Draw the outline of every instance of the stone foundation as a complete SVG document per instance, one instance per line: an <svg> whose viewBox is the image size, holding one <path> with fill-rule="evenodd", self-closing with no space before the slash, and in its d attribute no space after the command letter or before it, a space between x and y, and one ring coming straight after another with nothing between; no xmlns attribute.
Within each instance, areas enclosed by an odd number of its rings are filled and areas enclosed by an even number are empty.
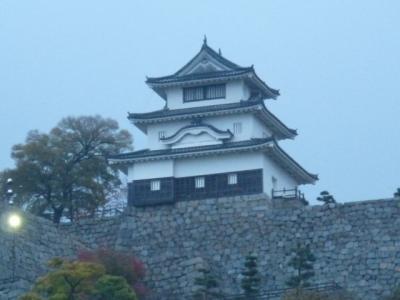
<svg viewBox="0 0 400 300"><path fill-rule="evenodd" d="M57 229L49 222L29 216L25 231L32 233L22 241L19 250L19 263L27 274L42 273L41 265L48 257L70 255L79 247L108 247L132 252L145 262L148 269L147 282L156 300L165 299L165 295L173 295L173 299L187 299L194 289L194 281L198 268L208 266L219 280L220 288L224 293L235 294L240 292L240 275L246 255L251 252L257 255L263 290L282 288L293 272L286 266L297 242L308 243L316 258L314 284L335 282L366 300L379 300L400 282L400 199L392 199L358 202L325 206L289 207L280 205L262 195L179 202L171 205L137 208L130 208L120 217L103 220L91 220ZM9 259L9 237L3 231L0 235L2 258Z"/></svg>

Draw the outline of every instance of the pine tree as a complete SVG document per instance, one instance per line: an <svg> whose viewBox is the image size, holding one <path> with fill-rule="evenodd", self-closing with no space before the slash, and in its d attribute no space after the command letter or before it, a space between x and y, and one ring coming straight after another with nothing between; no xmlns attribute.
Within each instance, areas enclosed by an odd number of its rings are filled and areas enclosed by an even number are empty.
<svg viewBox="0 0 400 300"><path fill-rule="evenodd" d="M197 271L200 273L199 277L195 278L195 285L197 286L197 290L195 294L195 299L202 300L214 299L220 294L214 290L218 287L218 283L216 279L211 273L210 269L201 268Z"/></svg>
<svg viewBox="0 0 400 300"><path fill-rule="evenodd" d="M327 205L327 204L336 203L336 201L332 195L327 191L322 191L319 197L317 197L317 201L320 201Z"/></svg>
<svg viewBox="0 0 400 300"><path fill-rule="evenodd" d="M241 281L241 287L247 297L249 297L257 295L259 291L260 279L260 278L257 265L257 258L254 254L250 254L246 256L245 260L244 269L241 273L243 277Z"/></svg>
<svg viewBox="0 0 400 300"><path fill-rule="evenodd" d="M289 266L296 270L296 275L290 277L286 284L291 288L295 288L297 289L309 286L309 279L314 276L313 264L315 260L315 256L311 252L309 245L303 246L299 242L294 250L294 255L289 262L288 265Z"/></svg>

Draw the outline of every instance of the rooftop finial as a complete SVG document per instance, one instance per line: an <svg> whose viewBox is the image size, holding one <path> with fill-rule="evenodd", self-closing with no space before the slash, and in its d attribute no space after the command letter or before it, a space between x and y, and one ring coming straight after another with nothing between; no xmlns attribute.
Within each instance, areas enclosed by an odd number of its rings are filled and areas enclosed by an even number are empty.
<svg viewBox="0 0 400 300"><path fill-rule="evenodd" d="M207 45L207 37L208 36L204 35L203 42L203 46Z"/></svg>
<svg viewBox="0 0 400 300"><path fill-rule="evenodd" d="M218 52L219 56L222 56L222 52L220 48L219 47Z"/></svg>

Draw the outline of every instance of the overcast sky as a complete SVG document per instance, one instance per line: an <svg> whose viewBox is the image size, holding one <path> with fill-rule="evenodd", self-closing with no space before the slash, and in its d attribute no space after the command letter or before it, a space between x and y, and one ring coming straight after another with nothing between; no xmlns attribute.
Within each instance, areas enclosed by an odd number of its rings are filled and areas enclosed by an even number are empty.
<svg viewBox="0 0 400 300"><path fill-rule="evenodd" d="M127 112L142 112L163 108L164 102L144 84L145 76L166 76L178 69L197 53L201 46L203 35L207 34L209 45L215 49L221 48L224 56L240 65L247 66L253 64L259 76L271 86L282 91L277 101L267 101L268 108L290 127L298 129L299 135L295 140L283 142L282 147L308 170L319 174L320 180L316 185L302 187L309 199L315 199L320 191L328 189L340 202L390 197L400 184L400 0L311 0L303 1L281 0L239 1L132 1L69 0L61 1L1 0L0 8L0 170L14 165L9 155L12 145L23 142L30 129L49 131L62 117L98 114L118 120L121 127L129 130L134 134L136 150L146 146L144 136L126 120Z"/></svg>

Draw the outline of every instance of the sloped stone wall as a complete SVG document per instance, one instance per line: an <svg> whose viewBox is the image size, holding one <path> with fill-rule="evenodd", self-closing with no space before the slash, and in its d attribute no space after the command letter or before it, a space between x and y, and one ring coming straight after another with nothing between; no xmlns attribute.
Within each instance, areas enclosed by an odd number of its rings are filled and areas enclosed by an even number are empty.
<svg viewBox="0 0 400 300"><path fill-rule="evenodd" d="M138 208L130 208L121 216L104 220L92 220L73 225L56 227L48 221L26 215L26 221L17 238L17 269L30 280L45 271L45 261L54 256L73 256L79 248L110 247L134 253L145 262L149 271L147 280L155 299L160 300L168 296L173 300L185 299L192 292L198 267L209 267L219 280L221 290L231 295L240 292L240 275L246 255L251 252L257 255L262 279L262 285L265 290L281 288L293 271L286 266L297 242L310 244L316 258L314 284L335 282L366 300L378 300L400 283L400 199L391 199L299 208L272 202L263 195L248 196L181 202L172 205ZM3 277L9 276L11 235L3 230L0 234L0 272Z"/></svg>
<svg viewBox="0 0 400 300"><path fill-rule="evenodd" d="M17 299L16 295L30 285L39 276L47 271L47 261L54 257L73 257L78 249L84 246L55 226L50 221L20 212L23 220L22 225L18 231L12 232L7 224L7 218L10 212L6 207L0 205L0 299ZM14 277L16 282L11 282L14 266L15 270ZM13 258L12 252L13 247L15 250L15 258Z"/></svg>
<svg viewBox="0 0 400 300"><path fill-rule="evenodd" d="M116 248L132 251L145 261L149 269L149 283L155 291L161 291L163 295L176 292L176 299L181 299L179 295L192 293L194 262L199 261L211 267L212 272L220 279L221 290L230 294L240 293L240 273L246 256L250 251L258 256L263 289L271 289L282 288L292 271L286 266L297 242L310 244L312 250L316 257L314 284L334 282L347 289L354 292L363 299L378 300L400 282L400 200L380 200L333 205L298 208L273 208L273 203L266 201L263 195L258 196L214 199L200 201L180 202L173 206L141 208L131 208L127 213L119 229Z"/></svg>

